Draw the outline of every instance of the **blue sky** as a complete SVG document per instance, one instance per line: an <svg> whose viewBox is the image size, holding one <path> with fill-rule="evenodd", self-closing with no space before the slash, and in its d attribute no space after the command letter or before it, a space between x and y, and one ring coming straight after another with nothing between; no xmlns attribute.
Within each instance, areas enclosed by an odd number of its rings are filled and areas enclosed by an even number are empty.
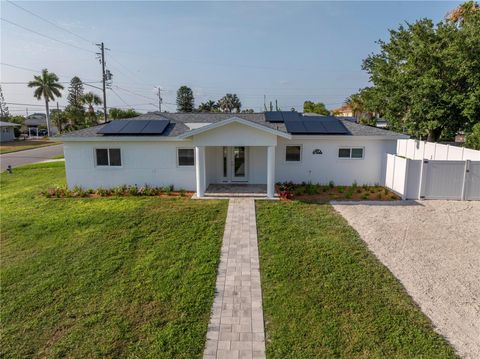
<svg viewBox="0 0 480 359"><path fill-rule="evenodd" d="M377 51L376 39L388 39L388 28L397 28L400 23L427 17L439 21L459 2L244 2L17 2L20 6L84 38L63 31L3 0L1 6L1 18L82 49L56 42L6 22L1 21L1 81L7 103L42 104L33 98L32 91L23 84L9 84L5 82L27 82L33 77L33 70L46 68L58 74L61 81L69 81L73 75L78 75L83 81L100 81L101 69L96 59L94 42L103 41L110 50L107 54L107 66L114 75L112 91L108 91L107 106L133 107L144 112L156 109L156 95L154 86L161 86L164 100L163 110L175 111L175 93L179 86L188 85L194 90L196 105L208 99L216 100L228 92L238 93L244 107L262 111L264 94L269 102L277 99L280 107L289 110L292 106L301 111L304 100L323 101L330 108L338 107L347 96L368 84L368 77L361 69L361 62L368 54ZM41 106L9 105L11 112L22 114L27 106L30 113L43 110ZM60 107L66 104L66 92L59 101ZM13 68L4 64L19 66L30 70Z"/></svg>

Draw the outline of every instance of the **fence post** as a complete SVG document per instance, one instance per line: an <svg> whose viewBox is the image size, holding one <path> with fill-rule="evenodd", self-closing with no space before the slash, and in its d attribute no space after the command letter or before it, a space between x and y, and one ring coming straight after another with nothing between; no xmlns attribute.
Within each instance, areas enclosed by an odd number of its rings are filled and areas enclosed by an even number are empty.
<svg viewBox="0 0 480 359"><path fill-rule="evenodd" d="M447 149L446 160L449 160L450 145L447 144Z"/></svg>
<svg viewBox="0 0 480 359"><path fill-rule="evenodd" d="M436 160L436 152L437 144L435 141L434 146L434 154L432 159L435 160Z"/></svg>
<svg viewBox="0 0 480 359"><path fill-rule="evenodd" d="M426 160L424 159L422 159L419 176L419 183L417 199L421 199L421 192L423 179L424 167Z"/></svg>
<svg viewBox="0 0 480 359"><path fill-rule="evenodd" d="M408 181L409 163L410 159L406 158L405 161L405 171L404 186L402 196L402 200L406 200L407 195Z"/></svg>
<svg viewBox="0 0 480 359"><path fill-rule="evenodd" d="M466 160L465 162L463 178L461 194L461 199L462 201L465 200L465 190L467 178L469 174L470 162L470 160Z"/></svg>

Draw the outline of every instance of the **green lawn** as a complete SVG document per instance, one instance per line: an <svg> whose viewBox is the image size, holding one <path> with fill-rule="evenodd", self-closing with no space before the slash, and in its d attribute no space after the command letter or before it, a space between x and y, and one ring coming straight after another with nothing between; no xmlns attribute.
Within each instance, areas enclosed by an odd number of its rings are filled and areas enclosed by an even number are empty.
<svg viewBox="0 0 480 359"><path fill-rule="evenodd" d="M260 257L264 315L266 323L267 347L267 357L272 358L455 358L454 351L443 338L434 332L430 323L390 272L371 254L358 235L330 205L306 204L298 202L281 202L257 201L257 223L259 235Z"/></svg>
<svg viewBox="0 0 480 359"><path fill-rule="evenodd" d="M10 358L42 357L105 358L195 358L202 354L214 292L216 273L227 206L227 201L196 201L182 198L168 199L141 197L82 199L48 199L39 195L40 191L52 185L64 183L64 163L48 163L15 169L14 174L1 173L1 357Z"/></svg>
<svg viewBox="0 0 480 359"><path fill-rule="evenodd" d="M46 140L17 140L10 142L4 142L0 144L0 154L15 152L32 149L42 147L50 146L59 144L59 142L52 141Z"/></svg>

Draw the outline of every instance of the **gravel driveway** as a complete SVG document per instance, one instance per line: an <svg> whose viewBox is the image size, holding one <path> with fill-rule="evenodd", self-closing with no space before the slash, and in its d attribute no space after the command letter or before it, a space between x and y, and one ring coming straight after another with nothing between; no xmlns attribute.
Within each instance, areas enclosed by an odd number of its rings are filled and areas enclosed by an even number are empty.
<svg viewBox="0 0 480 359"><path fill-rule="evenodd" d="M462 357L469 358L480 358L480 202L440 201L411 201L385 204L334 203L334 208L343 215L357 231L375 254L401 282L408 292L432 321L438 332L447 338Z"/></svg>

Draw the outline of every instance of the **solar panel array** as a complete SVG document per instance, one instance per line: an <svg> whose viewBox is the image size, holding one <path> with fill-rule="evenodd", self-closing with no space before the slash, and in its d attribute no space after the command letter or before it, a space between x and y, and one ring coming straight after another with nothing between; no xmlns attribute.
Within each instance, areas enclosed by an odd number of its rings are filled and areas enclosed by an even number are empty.
<svg viewBox="0 0 480 359"><path fill-rule="evenodd" d="M349 134L349 132L342 122L334 117L320 116L313 116L303 117L302 115L301 120L285 121L285 125L288 132L292 134L324 134L328 135L341 134Z"/></svg>
<svg viewBox="0 0 480 359"><path fill-rule="evenodd" d="M286 121L289 121L301 119L301 114L297 112L291 111L290 112L284 111L269 111L265 112L265 117L267 122L276 123L282 123Z"/></svg>
<svg viewBox="0 0 480 359"><path fill-rule="evenodd" d="M99 134L108 135L118 135L122 136L129 135L162 135L165 130L171 121L168 120L115 120L105 125L102 129L98 131Z"/></svg>

